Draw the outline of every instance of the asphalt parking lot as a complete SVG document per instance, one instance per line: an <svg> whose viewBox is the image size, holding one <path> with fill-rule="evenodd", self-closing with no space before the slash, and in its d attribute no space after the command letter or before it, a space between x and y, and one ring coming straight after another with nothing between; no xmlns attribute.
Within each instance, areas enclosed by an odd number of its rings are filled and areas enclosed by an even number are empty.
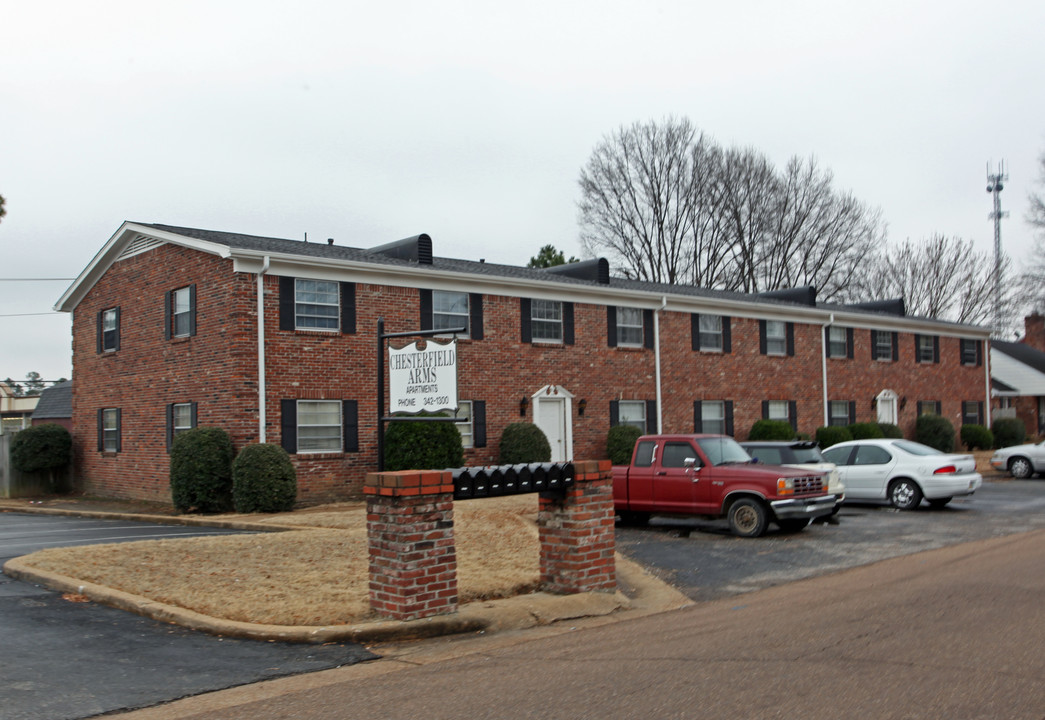
<svg viewBox="0 0 1045 720"><path fill-rule="evenodd" d="M645 566L698 602L747 592L930 549L1045 527L1045 480L1007 480L985 483L974 496L956 499L941 510L930 510L925 503L918 511L901 512L883 504L846 503L840 512L837 525L817 523L796 534L781 533L774 525L763 538L745 539L732 536L723 521L700 521L655 517L647 528L617 527L617 549Z"/></svg>
<svg viewBox="0 0 1045 720"><path fill-rule="evenodd" d="M54 592L0 574L0 677L3 683L0 720L54 720L89 717L119 709L141 707L196 694L274 678L332 668L375 658L366 649L351 643L334 643L321 646L263 642L215 637L95 604L71 601ZM47 547L220 534L236 531L111 520L0 513L0 564L10 558Z"/></svg>

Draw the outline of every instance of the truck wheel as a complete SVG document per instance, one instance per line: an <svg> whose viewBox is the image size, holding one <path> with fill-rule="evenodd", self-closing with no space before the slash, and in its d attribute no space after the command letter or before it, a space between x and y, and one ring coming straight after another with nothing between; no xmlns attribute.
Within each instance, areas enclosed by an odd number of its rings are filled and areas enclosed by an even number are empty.
<svg viewBox="0 0 1045 720"><path fill-rule="evenodd" d="M620 518L620 524L623 526L642 526L648 524L650 517L650 513L631 511L621 511L617 513Z"/></svg>
<svg viewBox="0 0 1045 720"><path fill-rule="evenodd" d="M918 507L922 499L922 492L916 483L908 479L900 479L893 482L889 488L889 498L892 505L899 510L913 510Z"/></svg>
<svg viewBox="0 0 1045 720"><path fill-rule="evenodd" d="M740 498L729 508L728 519L730 529L733 534L740 537L759 537L764 533L768 522L767 511L760 501L750 498Z"/></svg>
<svg viewBox="0 0 1045 720"><path fill-rule="evenodd" d="M786 533L795 533L799 532L809 525L810 521L809 519L791 519L787 520L779 520L778 524L782 531Z"/></svg>

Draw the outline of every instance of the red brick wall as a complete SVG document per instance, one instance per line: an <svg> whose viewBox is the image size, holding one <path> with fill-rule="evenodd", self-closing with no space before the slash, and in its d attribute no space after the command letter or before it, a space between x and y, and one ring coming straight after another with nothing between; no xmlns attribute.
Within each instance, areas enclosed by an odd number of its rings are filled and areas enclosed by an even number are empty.
<svg viewBox="0 0 1045 720"><path fill-rule="evenodd" d="M233 272L231 262L189 249L166 245L115 264L75 309L73 334L74 390L74 432L80 477L88 493L169 501L168 456L165 445L165 405L174 402L198 402L198 424L226 427L237 448L258 440L256 305L256 275ZM547 385L560 385L573 394L573 457L604 457L611 400L656 400L654 350L608 347L606 307L575 303L575 345L521 343L519 298L486 295L484 299L484 339L459 341L459 399L485 401L488 446L466 451L466 464L495 464L501 431L509 423L533 419L532 403L520 419L519 401ZM279 330L279 277L265 277L267 397L267 442L280 442L280 400L285 399L357 400L360 452L294 456L301 500L309 502L360 495L365 474L376 469L376 323L384 316L387 333L420 328L418 289L356 285L356 335ZM732 318L732 353L692 352L689 313L663 313L660 318L664 432L692 432L694 400L733 400L735 434L742 440L761 416L763 400L795 400L799 432L811 434L823 423L822 326L794 324L794 357L761 356L757 319ZM901 399L900 427L912 434L918 400L940 400L943 414L959 426L962 400L984 400L984 368L960 366L958 338L940 337L940 364L916 364L913 334L900 333L898 362L871 361L870 331L857 329L854 360L827 360L831 400L856 401L858 422L878 419L870 400L884 389L894 390ZM185 339L163 340L164 292L197 283L197 336ZM122 408L123 448L111 457L97 451L96 410L105 407ZM121 346L118 352L98 355L96 347L96 312L117 305L121 307ZM582 417L577 410L581 398L588 404Z"/></svg>

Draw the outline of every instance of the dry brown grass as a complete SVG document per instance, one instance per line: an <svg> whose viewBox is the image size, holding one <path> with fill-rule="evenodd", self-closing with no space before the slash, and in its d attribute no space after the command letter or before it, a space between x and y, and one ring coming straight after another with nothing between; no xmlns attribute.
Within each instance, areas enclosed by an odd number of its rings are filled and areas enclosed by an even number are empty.
<svg viewBox="0 0 1045 720"><path fill-rule="evenodd" d="M249 622L285 625L329 625L361 622L369 617L365 512L359 504L325 507L274 516L253 516L248 519L285 525L301 525L303 529L276 533L151 541L42 550L27 557L27 562L35 567L195 611L213 617ZM538 537L535 521L537 506L536 495L454 503L460 601L464 602L519 594L535 589L539 578Z"/></svg>

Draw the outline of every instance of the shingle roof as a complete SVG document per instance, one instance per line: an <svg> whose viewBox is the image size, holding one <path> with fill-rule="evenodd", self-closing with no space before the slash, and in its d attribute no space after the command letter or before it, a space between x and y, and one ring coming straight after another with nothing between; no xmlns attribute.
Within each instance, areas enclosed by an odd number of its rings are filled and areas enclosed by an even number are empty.
<svg viewBox="0 0 1045 720"><path fill-rule="evenodd" d="M36 419L61 418L72 418L72 381L68 380L46 389L42 392L32 417Z"/></svg>

